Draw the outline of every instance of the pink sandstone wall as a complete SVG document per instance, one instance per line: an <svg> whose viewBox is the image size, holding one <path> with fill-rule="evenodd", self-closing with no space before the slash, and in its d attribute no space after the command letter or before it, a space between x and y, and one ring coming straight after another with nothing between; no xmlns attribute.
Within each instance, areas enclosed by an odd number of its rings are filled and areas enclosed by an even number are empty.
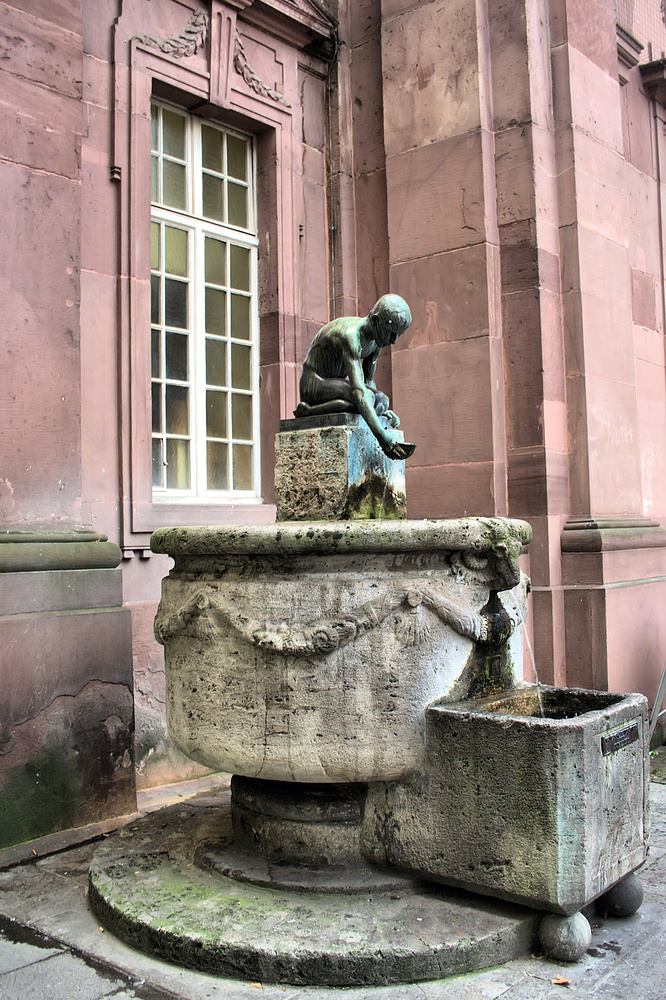
<svg viewBox="0 0 666 1000"><path fill-rule="evenodd" d="M547 7L535 0L345 0L329 6L339 19L339 43L332 65L302 37L263 31L248 0L123 0L8 1L0 32L4 102L2 179L8 205L0 272L6 316L0 512L2 529L86 528L105 533L122 553L123 633L119 646L126 649L131 612L139 778L144 785L194 773L167 740L163 711L163 663L150 626L168 561L149 554L149 537L159 518L178 521L272 519L273 434L294 406L299 367L312 334L331 316L363 312L387 289L405 295L414 315L413 327L381 365L379 375L418 450L407 466L410 517L507 514L531 521L532 637L541 680L655 692L666 653L663 617L666 549L660 523L666 514L666 387L664 348L664 107L646 92L639 66L618 58L618 37L612 0L552 0ZM148 177L145 148L151 87L185 106L225 107L228 119L256 129L259 161L261 376L263 503L255 508L155 509L146 480L146 359L132 346L145 313ZM193 13L235 17L247 44L281 72L289 107L255 93L231 67L228 74L210 40L192 56L171 57L136 36L176 37ZM4 574L5 610L15 616L17 584Z"/></svg>
<svg viewBox="0 0 666 1000"><path fill-rule="evenodd" d="M92 116L86 113L83 58L84 5L78 0L24 2L8 0L0 18L2 117L0 128L3 216L0 285L3 306L1 383L2 397L0 464L0 848L136 809L130 613L123 608L118 533L118 482L112 480L109 496L112 512L101 525L113 541L89 529L98 522L87 499L88 458L99 442L88 435L90 410L95 412L97 438L103 434L112 478L118 444L114 427L115 347L99 335L94 305L82 274L87 254L86 222L90 207L82 147L84 135L98 134ZM92 392L88 372L98 372L104 392Z"/></svg>
<svg viewBox="0 0 666 1000"><path fill-rule="evenodd" d="M5 526L68 525L81 521L81 465L80 282L82 83L81 4L72 2L52 10L48 3L10 4L3 15L0 39L3 56L2 146L4 203L12 210L4 213L0 271L4 318L1 329L3 360L3 447L0 462L0 508Z"/></svg>
<svg viewBox="0 0 666 1000"><path fill-rule="evenodd" d="M541 679L562 683L583 682L629 690L639 680L649 697L655 693L666 651L662 631L644 655L638 653L619 613L622 604L653 632L663 589L664 537L658 522L664 515L664 389L662 288L663 248L659 225L659 171L663 131L655 127L654 116L663 114L642 87L640 69L619 60L615 13L611 2L557 0L547 8L530 0L502 3L385 0L381 5L363 4L357 18L364 43L380 38L390 286L410 301L415 324L392 352L392 394L407 435L420 446L408 466L409 513L413 516L508 513L531 521L535 535L531 550L533 640ZM353 73L367 75L373 64L360 45L352 50ZM586 576L585 560L591 547L603 552L596 575ZM622 570L626 555L636 552L642 570Z"/></svg>

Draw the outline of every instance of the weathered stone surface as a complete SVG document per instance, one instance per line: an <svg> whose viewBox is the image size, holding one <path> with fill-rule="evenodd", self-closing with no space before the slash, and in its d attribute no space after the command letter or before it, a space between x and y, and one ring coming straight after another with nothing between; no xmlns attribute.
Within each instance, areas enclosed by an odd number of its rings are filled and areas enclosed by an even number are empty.
<svg viewBox="0 0 666 1000"><path fill-rule="evenodd" d="M292 892L239 882L229 877L214 877L198 866L197 859L208 843L231 840L231 817L228 801L209 800L207 806L181 805L146 818L105 840L94 856L89 874L90 900L95 913L108 929L135 947L172 962L212 973L262 982L356 986L421 981L459 974L529 953L536 940L537 917L533 912L512 906L462 898L458 894L408 881L402 890L363 892Z"/></svg>
<svg viewBox="0 0 666 1000"><path fill-rule="evenodd" d="M199 866L236 880L270 888L314 892L356 893L364 891L412 891L411 876L397 870L384 870L368 864L362 857L360 849L360 829L366 793L365 784L326 784L270 781L236 777L231 780L233 844L222 840L209 843L198 852Z"/></svg>
<svg viewBox="0 0 666 1000"><path fill-rule="evenodd" d="M0 846L12 845L111 816L132 813L136 807L134 775L131 634L129 611L121 607L120 549L95 532L7 532L0 538L0 813Z"/></svg>
<svg viewBox="0 0 666 1000"><path fill-rule="evenodd" d="M381 450L374 436L361 416L356 414L333 414L323 417L314 417L282 421L276 440L275 465L275 489L278 521L331 520L382 518L404 518L406 510L404 461L389 459Z"/></svg>
<svg viewBox="0 0 666 1000"><path fill-rule="evenodd" d="M101 608L116 607L122 605L122 582L120 569L78 569L0 573L0 616L30 612L35 613L47 611L74 611L83 604L88 608Z"/></svg>
<svg viewBox="0 0 666 1000"><path fill-rule="evenodd" d="M452 342L441 342L428 347L395 351L392 361L393 370L400 382L394 391L393 403L400 414L405 434L416 443L419 455L427 456L427 466L462 465L493 460L493 410L490 396L479 392L480 382L491 383L493 360L488 339L479 336ZM436 420L424 420L423 400L437 399ZM467 508L467 513L479 513L479 498L470 491L465 491L465 502L474 503L474 507ZM461 493L453 500L459 510Z"/></svg>
<svg viewBox="0 0 666 1000"><path fill-rule="evenodd" d="M539 941L549 957L558 961L575 962L585 953L591 942L591 927L586 917L582 913L578 912L568 917L557 914L548 914L543 917L539 925Z"/></svg>
<svg viewBox="0 0 666 1000"><path fill-rule="evenodd" d="M35 531L8 531L0 535L0 572L5 573L32 571L94 569L111 569L117 567L121 558L118 546L108 541L106 537L95 532ZM84 601L81 606L87 606Z"/></svg>
<svg viewBox="0 0 666 1000"><path fill-rule="evenodd" d="M647 804L647 701L641 696L529 686L486 701L431 705L426 711L426 774L411 785L370 786L366 810L364 840L366 857L379 863L396 865L455 886L570 916L645 861L649 831Z"/></svg>
<svg viewBox="0 0 666 1000"><path fill-rule="evenodd" d="M485 234L482 141L478 131L456 136L390 157L387 162L387 188L389 211L390 262L396 263L413 258L427 256L481 242ZM425 229L421 221L426 217L430 225Z"/></svg>
<svg viewBox="0 0 666 1000"><path fill-rule="evenodd" d="M50 90L80 98L82 89L82 59L80 34L58 28L33 12L19 11L5 4L0 29L0 55L4 72L15 74L32 83L39 83Z"/></svg>
<svg viewBox="0 0 666 1000"><path fill-rule="evenodd" d="M488 313L488 280L486 247L477 245L471 246L394 265L391 271L392 287L410 303L413 316L412 328L395 344L394 353L421 347L430 348L445 341L457 341L486 335L490 325Z"/></svg>
<svg viewBox="0 0 666 1000"><path fill-rule="evenodd" d="M55 698L51 704L32 718L13 727L11 748L2 760L0 771L0 847L14 845L59 831L92 823L104 817L128 814L136 808L133 747L133 708L131 691L125 686L91 681L74 696Z"/></svg>
<svg viewBox="0 0 666 1000"><path fill-rule="evenodd" d="M5 216L3 249L0 255L0 291L7 319L0 331L0 345L3 355L5 437L0 492L0 516L6 528L81 524L80 418L79 293L78 260L80 241L80 183L57 175L58 162L51 145L44 152L41 172L4 162L2 170L4 197L17 209ZM39 108L46 128L56 127L41 94ZM70 152L76 149L75 137L64 131L62 140ZM13 145L16 111L12 109L12 128L4 133ZM75 108L79 128L82 110L70 99ZM29 141L24 128L23 141ZM45 259L44 247L50 248Z"/></svg>
<svg viewBox="0 0 666 1000"><path fill-rule="evenodd" d="M466 0L434 0L418 7L402 18L386 19L382 36L382 57L384 81L384 129L387 154L391 156L406 149L422 147L479 128L481 121L478 76L478 61L475 5ZM438 94L446 94L446 100L438 99Z"/></svg>
<svg viewBox="0 0 666 1000"><path fill-rule="evenodd" d="M142 790L167 783L187 781L208 774L209 770L189 759L174 745L167 731L164 658L162 647L156 641L153 632L153 625L157 604L152 602L130 604L133 656L136 780L138 789Z"/></svg>
<svg viewBox="0 0 666 1000"><path fill-rule="evenodd" d="M597 901L596 910L601 916L620 917L626 917L635 913L642 906L644 895L643 888L639 879L635 873L631 873L624 878L610 889Z"/></svg>
<svg viewBox="0 0 666 1000"><path fill-rule="evenodd" d="M487 682L487 652L497 623L501 631L523 621L514 595L503 596L504 606L489 604L490 593L518 587L518 554L532 533L525 522L470 519L444 522L303 522L208 529L163 529L153 534L152 549L172 555L177 563L166 581L154 630L165 646L168 724L173 739L184 752L202 764L250 777L311 782L352 782L395 779L423 766L423 711L434 699L462 697ZM513 657L500 641L489 680L496 686L512 682Z"/></svg>
<svg viewBox="0 0 666 1000"><path fill-rule="evenodd" d="M369 262L358 278L359 310L369 310L381 293L382 288L389 287L388 258L388 233L386 219L386 171L382 169L358 176L355 187L356 232L357 255ZM382 370L387 364L381 357L377 367L381 374L379 385L387 383Z"/></svg>

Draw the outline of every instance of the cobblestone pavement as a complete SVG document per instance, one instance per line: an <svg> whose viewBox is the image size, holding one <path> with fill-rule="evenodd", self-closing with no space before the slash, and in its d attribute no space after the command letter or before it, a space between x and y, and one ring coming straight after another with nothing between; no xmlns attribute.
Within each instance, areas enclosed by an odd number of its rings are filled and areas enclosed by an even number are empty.
<svg viewBox="0 0 666 1000"><path fill-rule="evenodd" d="M104 997L156 1000L175 998L182 1000L371 1000L543 1000L666 1000L666 746L653 759L654 776L651 783L652 833L650 855L640 874L646 896L640 912L629 919L593 921L592 946L582 960L570 966L536 956L515 960L499 967L452 979L410 985L352 989L308 988L225 980L175 967L132 950L100 927L86 904L87 867L96 843L85 844L0 872L0 1000L94 1000ZM557 984L558 976L569 982Z"/></svg>

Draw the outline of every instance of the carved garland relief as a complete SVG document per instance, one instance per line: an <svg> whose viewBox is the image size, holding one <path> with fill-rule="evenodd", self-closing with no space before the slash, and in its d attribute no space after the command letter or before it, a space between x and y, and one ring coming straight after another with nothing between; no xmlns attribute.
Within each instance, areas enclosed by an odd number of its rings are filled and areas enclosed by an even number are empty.
<svg viewBox="0 0 666 1000"><path fill-rule="evenodd" d="M207 37L209 25L209 16L207 12L195 12L191 17L184 31L179 35L169 39L161 39L154 36L136 36L138 41L146 45L157 48L164 53L171 55L176 58L181 58L193 55L202 47Z"/></svg>
<svg viewBox="0 0 666 1000"><path fill-rule="evenodd" d="M288 108L292 106L283 94L264 83L253 69L248 60L239 31L236 29L234 40L234 53L233 62L236 72L241 75L246 84L257 94L269 98L277 103L281 103Z"/></svg>
<svg viewBox="0 0 666 1000"><path fill-rule="evenodd" d="M136 36L138 41L148 46L157 48L162 52L178 59L194 55L204 45L209 29L209 16L207 12L195 12L182 33L174 37L167 39L144 35ZM289 108L291 104L283 94L263 82L251 65L245 50L240 32L236 28L234 35L233 67L249 87L259 96L266 97Z"/></svg>
<svg viewBox="0 0 666 1000"><path fill-rule="evenodd" d="M157 640L163 644L179 634L188 634L204 640L215 640L220 636L219 625L232 629L248 643L276 654L300 657L326 655L356 640L361 635L376 628L393 614L395 633L406 646L421 644L429 636L430 626L422 612L425 608L461 635L480 643L503 643L511 636L516 624L504 609L494 614L486 615L462 608L449 600L437 586L431 585L403 587L383 594L343 614L305 623L271 623L255 619L238 610L219 596L217 585L209 584L201 588L174 613L166 614L160 603L154 627Z"/></svg>

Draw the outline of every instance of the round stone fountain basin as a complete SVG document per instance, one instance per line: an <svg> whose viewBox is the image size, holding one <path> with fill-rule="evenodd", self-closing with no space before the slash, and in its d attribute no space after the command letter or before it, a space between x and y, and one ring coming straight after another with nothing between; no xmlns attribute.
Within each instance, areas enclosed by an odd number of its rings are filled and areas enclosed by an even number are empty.
<svg viewBox="0 0 666 1000"><path fill-rule="evenodd" d="M246 777L305 782L361 782L399 779L424 765L424 708L437 699L466 697L473 686L477 644L487 638L488 618L482 612L493 593L508 591L519 584L518 555L532 533L526 522L473 518L448 521L285 522L273 525L161 529L152 536L151 548L174 557L175 566L165 580L154 633L165 646L168 727L175 742L192 760ZM505 618L520 617L514 598L507 594Z"/></svg>

